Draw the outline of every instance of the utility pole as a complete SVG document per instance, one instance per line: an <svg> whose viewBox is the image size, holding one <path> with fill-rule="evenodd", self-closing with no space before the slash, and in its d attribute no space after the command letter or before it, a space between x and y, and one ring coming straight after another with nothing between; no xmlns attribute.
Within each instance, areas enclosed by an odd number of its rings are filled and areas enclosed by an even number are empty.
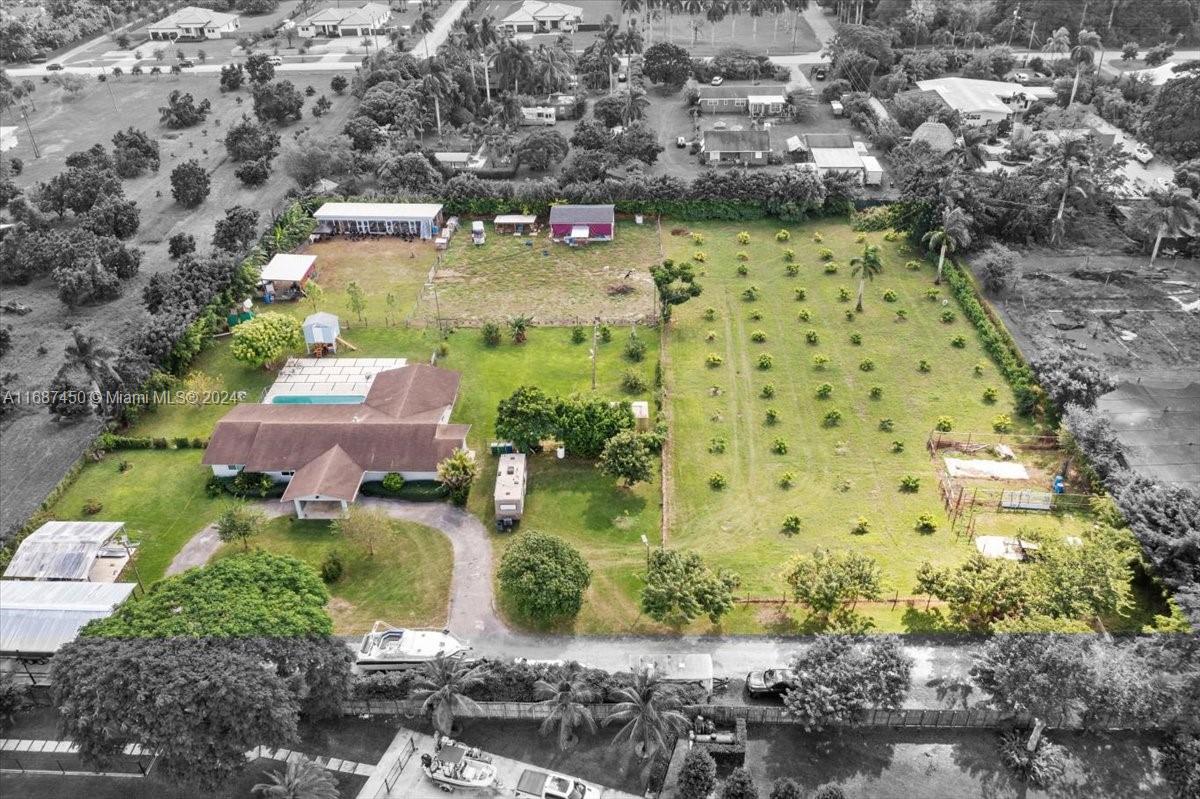
<svg viewBox="0 0 1200 799"><path fill-rule="evenodd" d="M599 317L594 317L591 354L592 366L592 379L591 377L592 390L595 391L597 386L597 371L598 349L599 327Z"/></svg>
<svg viewBox="0 0 1200 799"><path fill-rule="evenodd" d="M32 130L24 105L22 103L21 108L22 119L24 120L34 153L35 158L40 158L40 151Z"/></svg>
<svg viewBox="0 0 1200 799"><path fill-rule="evenodd" d="M435 266L433 278L431 284L435 301L435 311L439 335L442 335L442 323L440 313L440 304L436 284L436 272L437 268L441 263L441 252L439 251L437 255L437 261Z"/></svg>
<svg viewBox="0 0 1200 799"><path fill-rule="evenodd" d="M1007 43L1007 46L1011 47L1012 41L1019 18L1020 2L1018 2L1013 13L1013 18Z"/></svg>

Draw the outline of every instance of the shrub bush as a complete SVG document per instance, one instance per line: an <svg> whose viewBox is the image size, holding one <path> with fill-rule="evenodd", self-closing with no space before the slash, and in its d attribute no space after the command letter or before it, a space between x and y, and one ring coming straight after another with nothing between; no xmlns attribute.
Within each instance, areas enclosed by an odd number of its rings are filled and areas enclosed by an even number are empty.
<svg viewBox="0 0 1200 799"><path fill-rule="evenodd" d="M885 418L880 420L878 427L879 430L885 432L893 432L895 425L894 420L890 418Z"/></svg>
<svg viewBox="0 0 1200 799"><path fill-rule="evenodd" d="M121 460L118 465L118 472L123 473L130 471L132 468L132 463L126 460Z"/></svg>
<svg viewBox="0 0 1200 799"><path fill-rule="evenodd" d="M812 358L814 369L822 372L830 361L829 357L823 354L815 354Z"/></svg>
<svg viewBox="0 0 1200 799"><path fill-rule="evenodd" d="M918 515L914 526L917 531L924 533L931 533L936 532L938 526L934 516L932 513L925 512Z"/></svg>
<svg viewBox="0 0 1200 799"><path fill-rule="evenodd" d="M906 269L911 271L915 271L920 270L921 266L921 262L916 260L908 260L905 264Z"/></svg>
<svg viewBox="0 0 1200 799"><path fill-rule="evenodd" d="M917 368L919 372L923 373L927 373L931 372L931 365L928 360L924 359L920 359L918 363Z"/></svg>
<svg viewBox="0 0 1200 799"><path fill-rule="evenodd" d="M807 322L811 320L811 312L808 308L803 308L798 312L797 317L798 321L803 322Z"/></svg>
<svg viewBox="0 0 1200 799"><path fill-rule="evenodd" d="M865 534L870 532L870 522L868 518L864 516L858 516L852 528L852 533L857 534Z"/></svg>
<svg viewBox="0 0 1200 799"><path fill-rule="evenodd" d="M805 301L806 299L807 293L805 288L795 288L794 291L794 297L796 301Z"/></svg>
<svg viewBox="0 0 1200 799"><path fill-rule="evenodd" d="M772 450L775 454L784 455L788 453L788 446L785 440L776 437L772 443Z"/></svg>
<svg viewBox="0 0 1200 799"><path fill-rule="evenodd" d="M835 274L838 272L839 266L836 262L831 261L826 263L823 270L825 274Z"/></svg>
<svg viewBox="0 0 1200 799"><path fill-rule="evenodd" d="M802 527L802 523L800 517L796 514L790 514L785 517L781 526L784 533L789 535L793 535L799 533Z"/></svg>
<svg viewBox="0 0 1200 799"><path fill-rule="evenodd" d="M840 302L849 302L852 297L851 291L847 288L843 287L839 287L837 297Z"/></svg>
<svg viewBox="0 0 1200 799"><path fill-rule="evenodd" d="M788 277L794 277L798 276L800 269L798 265L794 263L788 263L785 267L785 272Z"/></svg>
<svg viewBox="0 0 1200 799"><path fill-rule="evenodd" d="M818 250L818 257L823 261L831 261L834 257L834 252L829 248L823 247Z"/></svg>
<svg viewBox="0 0 1200 799"><path fill-rule="evenodd" d="M856 332L849 335L849 340L852 345L859 346L862 344L862 335Z"/></svg>
<svg viewBox="0 0 1200 799"><path fill-rule="evenodd" d="M983 376L985 371L986 365L982 362L977 362L973 367L973 372L974 376L979 377Z"/></svg>
<svg viewBox="0 0 1200 799"><path fill-rule="evenodd" d="M893 303L898 300L898 296L896 292L892 289L888 289L882 294L883 298L885 302Z"/></svg>
<svg viewBox="0 0 1200 799"><path fill-rule="evenodd" d="M727 447L727 440L722 437L713 437L710 441L708 447L708 452L711 454L721 454L725 452Z"/></svg>
<svg viewBox="0 0 1200 799"><path fill-rule="evenodd" d="M827 411L823 418L823 425L827 427L834 427L839 425L842 419L842 415L840 411L836 409L832 409Z"/></svg>
<svg viewBox="0 0 1200 799"><path fill-rule="evenodd" d="M998 400L998 391L992 387L986 387L982 395L982 399L984 403L993 404Z"/></svg>
<svg viewBox="0 0 1200 799"><path fill-rule="evenodd" d="M152 444L154 449L164 450L170 447L169 441L164 437L157 437L152 439Z"/></svg>
<svg viewBox="0 0 1200 799"><path fill-rule="evenodd" d="M738 251L735 255L735 257L738 261L745 262L749 260L749 254L744 251Z"/></svg>
<svg viewBox="0 0 1200 799"><path fill-rule="evenodd" d="M727 487L727 478L722 473L714 472L708 478L708 485L714 490L720 490Z"/></svg>
<svg viewBox="0 0 1200 799"><path fill-rule="evenodd" d="M952 338L950 342L951 346L957 348L962 349L966 347L967 343L966 337L960 334Z"/></svg>
<svg viewBox="0 0 1200 799"><path fill-rule="evenodd" d="M1001 414L994 417L992 421L992 428L995 433L1010 433L1013 429L1013 421L1008 414Z"/></svg>
<svg viewBox="0 0 1200 799"><path fill-rule="evenodd" d="M502 340L502 335L500 326L494 322L485 322L481 328L481 336L486 346L491 347L499 346Z"/></svg>
<svg viewBox="0 0 1200 799"><path fill-rule="evenodd" d="M920 477L913 475L904 475L899 482L899 491L907 493L918 493L920 485Z"/></svg>
<svg viewBox="0 0 1200 799"><path fill-rule="evenodd" d="M775 236L777 242L786 242L790 240L790 231L786 229L780 229Z"/></svg>
<svg viewBox="0 0 1200 799"><path fill-rule="evenodd" d="M331 550L326 556L322 562L320 568L320 574L323 581L327 584L335 583L341 577L344 572L344 564L340 553L336 550Z"/></svg>
<svg viewBox="0 0 1200 799"><path fill-rule="evenodd" d="M704 318L709 321L715 320L717 313L715 308L711 307L707 307L704 312Z"/></svg>
<svg viewBox="0 0 1200 799"><path fill-rule="evenodd" d="M826 382L818 385L815 391L815 396L820 399L825 399L831 396L833 390L833 386L830 383Z"/></svg>
<svg viewBox="0 0 1200 799"><path fill-rule="evenodd" d="M877 385L873 385L869 390L869 397L872 399L878 399L882 398L883 394L883 388Z"/></svg>
<svg viewBox="0 0 1200 799"><path fill-rule="evenodd" d="M907 317L907 311L904 309L898 309L896 312L896 322L902 322L906 321Z"/></svg>
<svg viewBox="0 0 1200 799"><path fill-rule="evenodd" d="M602 343L607 343L611 342L613 336L612 329L608 324L602 324L599 331L600 335L600 339Z"/></svg>
<svg viewBox="0 0 1200 799"><path fill-rule="evenodd" d="M1001 761L1022 779L1032 785L1042 788L1049 787L1061 779L1066 769L1066 758L1062 748L1048 740L1044 735L1040 738L1034 751L1030 752L1027 747L1028 735L1025 731L1013 731L1002 733L1000 747Z"/></svg>
<svg viewBox="0 0 1200 799"><path fill-rule="evenodd" d="M188 449L191 445L191 438L184 436L177 436L172 439L172 442L177 449Z"/></svg>
<svg viewBox="0 0 1200 799"><path fill-rule="evenodd" d="M925 296L929 301L934 302L938 300L940 296L940 289L931 287L926 289Z"/></svg>
<svg viewBox="0 0 1200 799"><path fill-rule="evenodd" d="M746 231L742 231L737 234L736 239L739 244L744 245L748 244L750 241L750 234Z"/></svg>
<svg viewBox="0 0 1200 799"><path fill-rule="evenodd" d="M946 324L954 323L956 316L952 310L948 309L944 309L940 315L940 321Z"/></svg>
<svg viewBox="0 0 1200 799"><path fill-rule="evenodd" d="M759 296L759 290L756 286L752 285L742 291L741 295L744 300L750 302L756 301Z"/></svg>
<svg viewBox="0 0 1200 799"><path fill-rule="evenodd" d="M939 416L935 424L935 429L940 432L948 432L952 430L953 426L953 420L951 416L942 415L944 416Z"/></svg>
<svg viewBox="0 0 1200 799"><path fill-rule="evenodd" d="M715 330L710 330L706 332L705 341L712 342L717 338L717 334Z"/></svg>
<svg viewBox="0 0 1200 799"><path fill-rule="evenodd" d="M386 491L391 492L398 492L403 489L406 481L402 475L396 472L388 472L380 482L381 487Z"/></svg>
<svg viewBox="0 0 1200 799"><path fill-rule="evenodd" d="M868 358L862 360L859 365L860 370L867 372L873 371L875 369L875 365L872 359Z"/></svg>
<svg viewBox="0 0 1200 799"><path fill-rule="evenodd" d="M760 397L764 399L772 399L775 395L775 389L773 385L769 383L762 386L760 393Z"/></svg>
<svg viewBox="0 0 1200 799"><path fill-rule="evenodd" d="M845 309L844 316L847 322L851 322L855 320L855 313L853 309Z"/></svg>
<svg viewBox="0 0 1200 799"><path fill-rule="evenodd" d="M705 240L703 235L697 232L693 232L690 237L693 243L699 246L704 244Z"/></svg>
<svg viewBox="0 0 1200 799"><path fill-rule="evenodd" d="M823 242L823 236L819 231L815 231L812 236L812 241L815 243L819 243Z"/></svg>
<svg viewBox="0 0 1200 799"><path fill-rule="evenodd" d="M638 394L646 391L648 387L647 381L639 374L635 371L631 370L627 370L622 377L621 381L621 385L624 390L629 393Z"/></svg>
<svg viewBox="0 0 1200 799"><path fill-rule="evenodd" d="M757 359L757 367L761 370L771 370L773 363L773 357L768 353L761 353Z"/></svg>
<svg viewBox="0 0 1200 799"><path fill-rule="evenodd" d="M100 513L103 509L103 505L98 499L93 497L85 500L81 508L83 515L92 516Z"/></svg>
<svg viewBox="0 0 1200 799"><path fill-rule="evenodd" d="M692 260L698 263L704 263L707 259L706 254L702 251L697 251L693 253Z"/></svg>
<svg viewBox="0 0 1200 799"><path fill-rule="evenodd" d="M748 276L749 272L748 267L744 264L739 264L736 269L737 275L743 277Z"/></svg>
<svg viewBox="0 0 1200 799"><path fill-rule="evenodd" d="M783 489L790 489L794 484L796 478L794 472L786 471L780 475L778 482L779 487Z"/></svg>
<svg viewBox="0 0 1200 799"><path fill-rule="evenodd" d="M891 452L898 454L903 452L905 447L904 442L899 440L894 440L891 444Z"/></svg>
<svg viewBox="0 0 1200 799"><path fill-rule="evenodd" d="M765 332L761 330L755 330L750 334L750 338L752 342L761 343L767 341L767 336Z"/></svg>
<svg viewBox="0 0 1200 799"><path fill-rule="evenodd" d="M794 249L790 248L785 248L783 251L783 257L786 262L794 262L796 253Z"/></svg>
<svg viewBox="0 0 1200 799"><path fill-rule="evenodd" d="M749 315L749 318L753 321L761 321L763 317L763 313L758 309L754 309Z"/></svg>
<svg viewBox="0 0 1200 799"><path fill-rule="evenodd" d="M772 407L765 410L765 420L768 425L773 425L777 424L780 418L777 409Z"/></svg>
<svg viewBox="0 0 1200 799"><path fill-rule="evenodd" d="M815 329L808 329L805 334L805 339L807 343L814 345L818 343L819 339L819 335Z"/></svg>
<svg viewBox="0 0 1200 799"><path fill-rule="evenodd" d="M723 359L718 353L709 353L706 358L705 362L707 367L714 368L721 366L723 363Z"/></svg>
<svg viewBox="0 0 1200 799"><path fill-rule="evenodd" d="M623 353L626 358L633 362L641 362L644 358L648 347L635 330L631 330L629 337L624 347Z"/></svg>
<svg viewBox="0 0 1200 799"><path fill-rule="evenodd" d="M580 344L586 341L587 337L583 327L579 326L573 326L571 333L571 341L575 344Z"/></svg>

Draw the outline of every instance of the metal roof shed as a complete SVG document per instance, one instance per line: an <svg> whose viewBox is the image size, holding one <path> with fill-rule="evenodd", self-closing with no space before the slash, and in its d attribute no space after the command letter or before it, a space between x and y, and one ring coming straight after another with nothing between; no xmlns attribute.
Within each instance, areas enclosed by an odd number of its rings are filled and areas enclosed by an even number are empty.
<svg viewBox="0 0 1200 799"><path fill-rule="evenodd" d="M316 260L316 255L286 254L277 254L261 269L260 280L264 282L272 281L281 282L303 283L310 275Z"/></svg>
<svg viewBox="0 0 1200 799"><path fill-rule="evenodd" d="M98 583L70 581L48 583L0 580L0 657L45 657L53 654L62 646L76 638L80 629L90 621L108 616L129 597L135 587L134 583Z"/></svg>
<svg viewBox="0 0 1200 799"><path fill-rule="evenodd" d="M125 522L77 521L51 521L43 525L22 541L4 574L6 578L38 580L88 580L92 566L104 547L124 528Z"/></svg>

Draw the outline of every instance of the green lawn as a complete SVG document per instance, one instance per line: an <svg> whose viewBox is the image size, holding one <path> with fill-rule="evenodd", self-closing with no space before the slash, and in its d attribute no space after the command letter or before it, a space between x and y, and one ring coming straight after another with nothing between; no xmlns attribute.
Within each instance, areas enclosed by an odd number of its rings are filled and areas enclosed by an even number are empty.
<svg viewBox="0 0 1200 799"><path fill-rule="evenodd" d="M422 296L418 316L431 322L440 314L443 319L477 322L520 314L532 316L542 324L566 324L598 317L612 321L635 321L654 314L654 288L647 269L660 258L657 229L652 221L640 226L627 221L618 224L614 241L575 247L549 241L547 228L527 247L528 237L495 235L489 222L486 243L477 247L470 245L469 232L459 232L437 269L436 292L428 291ZM618 286L624 286L629 293L615 293Z"/></svg>
<svg viewBox="0 0 1200 799"><path fill-rule="evenodd" d="M333 530L330 522L279 517L270 521L262 533L253 539L251 545L274 553L295 556L319 570L330 552L337 550L345 567L341 578L329 586L333 598L327 607L333 619L336 634L344 635L367 632L377 618L399 626L441 628L446 624L450 585L451 544L441 532L417 524L393 521L393 535L378 542L373 558L365 548L344 541ZM240 545L225 545L217 556L240 551Z"/></svg>
<svg viewBox="0 0 1200 799"><path fill-rule="evenodd" d="M885 269L866 289L865 310L849 322L845 314L855 303L838 299L838 289L857 290L848 262L864 248L847 224L825 221L819 224L790 225L791 240L777 243L778 223L702 225L703 244L676 235L666 243L670 255L681 260L704 251L703 295L678 310L670 332L669 388L672 415L674 492L671 545L701 551L712 563L736 569L742 576L742 592L759 597L780 597L785 587L780 575L789 558L818 547L849 548L872 556L882 568L885 594L910 597L919 564L954 565L974 550L970 541L953 536L938 498L933 467L923 444L940 415L951 416L954 430L990 431L996 414L1013 414L1013 395L952 299L947 306L924 295L933 283L933 267L907 270L904 262L917 256L873 233L866 238L880 247ZM1055 535L1077 532L1087 520L1069 516L993 514L978 518L977 533L1010 533L1027 526ZM725 623L726 630L751 631L794 627L795 621L761 605L741 608ZM887 606L867 609L880 629L903 629L921 622ZM939 520L938 532L923 535L913 528L917 516L927 511ZM784 535L781 524L788 514L797 514L803 523L798 535ZM818 249L831 248L839 272L826 275ZM917 493L902 493L897 486L905 474L922 480ZM787 276L783 250L793 248L800 275ZM737 252L747 253L748 276L737 275ZM715 491L708 483L714 472L724 476L728 487ZM830 408L843 414L837 427L822 423ZM981 398L985 387L997 388L999 400L990 405ZM757 301L744 300L743 291L753 284L760 291ZM833 386L827 400L815 396L821 383ZM861 516L870 523L866 534L852 531ZM773 358L769 371L758 367L761 352ZM723 454L709 451L716 437L726 442ZM785 490L778 482L789 471L795 484ZM752 234L747 246L735 240L742 229ZM822 370L813 365L817 353L830 359ZM881 419L893 419L893 432L879 430ZM963 349L950 345L957 334L967 338ZM778 411L778 423L767 423L767 408ZM932 364L928 374L917 370L921 358ZM950 324L939 318L947 308L956 315ZM903 453L892 453L892 441L903 441ZM776 392L771 399L761 397L768 383ZM774 451L777 439L787 446L786 455ZM809 329L817 332L817 344L805 341ZM868 396L872 386L883 388L879 399ZM869 357L874 370L863 371L859 364ZM711 353L722 359L719 365L705 364ZM887 290L896 292L896 302L883 301ZM907 321L898 321L896 310L906 309ZM805 301L795 298L798 287L806 291ZM807 322L798 318L803 308L811 315ZM767 340L753 341L756 330Z"/></svg>
<svg viewBox="0 0 1200 799"><path fill-rule="evenodd" d="M85 519L82 507L87 500L94 498L102 502L102 510L91 518L126 522L130 539L141 542L136 557L137 575L147 587L162 576L173 558L186 541L215 518L220 512L221 500L208 497L204 488L210 471L200 463L200 450L148 450L111 453L101 461L87 464L77 479L49 510L56 519ZM128 461L132 468L122 473L118 468L121 461ZM125 579L133 579L135 575L127 570Z"/></svg>

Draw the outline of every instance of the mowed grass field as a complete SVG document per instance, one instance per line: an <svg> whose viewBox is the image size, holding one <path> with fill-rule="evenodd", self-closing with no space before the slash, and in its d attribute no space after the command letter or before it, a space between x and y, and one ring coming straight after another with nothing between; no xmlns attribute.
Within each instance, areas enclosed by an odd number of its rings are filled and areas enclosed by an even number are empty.
<svg viewBox="0 0 1200 799"><path fill-rule="evenodd" d="M943 511L925 441L940 416L951 417L954 431L991 431L994 416L1014 413L1012 393L974 333L944 286L936 301L925 297L934 280L934 267L925 262L915 272L904 265L920 256L879 233L865 234L865 241L879 247L884 269L866 288L864 311L846 319L855 302L838 298L841 287L853 295L858 285L848 262L865 246L846 223L827 220L812 224L706 224L692 228L705 239L698 245L688 236L669 236L667 252L678 261L702 252L703 295L678 309L669 332L668 382L673 448L671 546L698 550L713 564L734 569L743 577L739 594L780 598L786 590L781 574L790 557L819 547L854 550L871 556L881 566L885 595L913 596L916 571L925 560L942 567L963 561L975 548L969 540L955 540ZM978 518L977 533L1013 533L1023 526L1055 535L1078 531L1086 520L1068 516L994 514ZM800 618L742 605L724 624L732 630L795 630ZM888 606L862 607L881 629L903 629L919 622ZM929 512L939 521L936 533L916 531L917 514ZM901 493L898 483L906 474L921 478L917 493ZM819 249L831 248L839 271L826 275ZM784 534L782 522L792 513L802 520L798 534ZM794 249L799 275L787 275L784 249ZM708 482L715 473L724 476L728 486L716 491ZM832 408L842 413L836 427L823 421ZM998 400L990 404L982 399L986 387L996 388ZM790 230L790 242L775 241L781 227ZM759 369L759 355L771 356L771 369ZM829 398L817 398L818 386L831 385ZM742 293L755 286L759 297L748 301ZM892 419L892 432L879 430L883 419ZM867 520L867 532L854 532L860 518ZM817 354L829 359L822 369L813 364ZM950 343L959 334L967 341L961 349ZM785 489L779 481L790 472L793 485ZM747 245L736 240L742 230L751 234ZM879 399L869 397L872 386L883 389ZM955 315L949 324L940 319L946 309ZM917 369L922 358L931 365L928 373ZM774 397L763 398L764 385L774 388ZM767 421L768 408L777 412L777 423ZM866 358L874 363L871 372L859 367ZM815 345L805 339L809 330L817 332ZM896 293L894 303L882 298L888 290ZM903 442L903 452L892 452L894 441ZM749 270L745 277L736 272L743 262Z"/></svg>
<svg viewBox="0 0 1200 799"><path fill-rule="evenodd" d="M473 324L520 315L532 316L538 324L590 323L597 316L608 321L638 321L654 314L654 288L648 268L660 259L658 233L652 219L640 226L628 221L618 223L614 241L570 247L549 240L549 228L545 225L536 237L495 234L489 219L485 224L487 233L485 245L472 246L467 221L438 265L434 290L424 292L417 314L430 323L440 314L441 318Z"/></svg>

